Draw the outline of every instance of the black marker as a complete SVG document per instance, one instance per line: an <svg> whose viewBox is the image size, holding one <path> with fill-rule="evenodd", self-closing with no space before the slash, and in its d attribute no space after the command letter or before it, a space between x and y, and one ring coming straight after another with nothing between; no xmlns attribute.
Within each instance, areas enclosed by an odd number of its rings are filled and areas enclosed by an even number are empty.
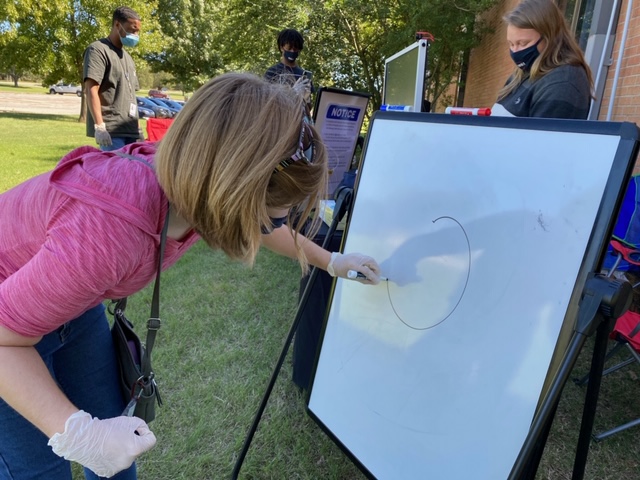
<svg viewBox="0 0 640 480"><path fill-rule="evenodd" d="M360 272L353 270L349 270L347 273L347 277L350 279L368 279L365 275ZM383 281L388 281L388 278L380 276L380 280Z"/></svg>

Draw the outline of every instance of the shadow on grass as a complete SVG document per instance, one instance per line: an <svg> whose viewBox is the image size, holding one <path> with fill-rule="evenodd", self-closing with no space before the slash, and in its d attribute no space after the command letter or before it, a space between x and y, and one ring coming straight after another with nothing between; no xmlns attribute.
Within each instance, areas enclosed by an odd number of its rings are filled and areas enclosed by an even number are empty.
<svg viewBox="0 0 640 480"><path fill-rule="evenodd" d="M6 118L18 120L36 120L40 121L44 120L55 121L60 121L80 123L77 115L62 115L42 114L28 113L6 112L0 112L0 118Z"/></svg>

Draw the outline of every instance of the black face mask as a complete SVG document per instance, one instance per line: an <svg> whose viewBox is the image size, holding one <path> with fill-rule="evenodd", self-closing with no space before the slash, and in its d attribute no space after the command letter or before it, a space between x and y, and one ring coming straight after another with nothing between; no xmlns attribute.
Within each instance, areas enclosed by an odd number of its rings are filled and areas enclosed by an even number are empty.
<svg viewBox="0 0 640 480"><path fill-rule="evenodd" d="M272 217L269 217L269 218L271 225L269 226L262 226L261 229L261 233L266 235L272 233L274 229L279 228L284 225L287 221L289 217L280 217L276 218Z"/></svg>
<svg viewBox="0 0 640 480"><path fill-rule="evenodd" d="M299 54L299 52L284 50L283 51L283 55L286 60L290 62L295 62Z"/></svg>
<svg viewBox="0 0 640 480"><path fill-rule="evenodd" d="M520 51L514 52L510 50L510 54L517 67L525 71L529 71L531 67L540 54L537 48L542 39L542 36L535 44Z"/></svg>

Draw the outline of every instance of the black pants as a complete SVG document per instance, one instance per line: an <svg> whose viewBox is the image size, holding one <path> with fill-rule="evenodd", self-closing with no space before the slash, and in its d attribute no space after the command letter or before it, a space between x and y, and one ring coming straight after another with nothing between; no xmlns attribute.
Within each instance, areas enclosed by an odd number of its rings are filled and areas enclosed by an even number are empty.
<svg viewBox="0 0 640 480"><path fill-rule="evenodd" d="M334 279L325 270L319 270L316 275L307 301L303 308L294 339L293 352L293 382L302 389L309 389L312 373L314 366L322 329L326 314L332 284ZM342 231L337 231L330 240L325 248L330 251L338 251L342 240ZM326 224L314 238L315 243L322 245L327 231ZM301 280L300 289L300 297L302 296L310 277L306 276Z"/></svg>

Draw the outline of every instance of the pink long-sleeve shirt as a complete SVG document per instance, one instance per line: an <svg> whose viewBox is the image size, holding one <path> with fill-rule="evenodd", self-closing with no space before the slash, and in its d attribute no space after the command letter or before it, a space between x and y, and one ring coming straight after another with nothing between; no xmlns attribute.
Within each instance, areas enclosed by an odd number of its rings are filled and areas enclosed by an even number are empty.
<svg viewBox="0 0 640 480"><path fill-rule="evenodd" d="M24 336L38 336L48 333L105 300L125 297L138 291L155 279L161 230L168 210L168 202L158 183L153 169L147 164L119 156L113 152L102 152L92 147L81 147L67 154L52 171L33 178L0 195L0 325ZM175 263L200 237L192 230L180 242L167 238L163 269ZM127 146L122 152L142 158L153 165L155 145L146 143Z"/></svg>

